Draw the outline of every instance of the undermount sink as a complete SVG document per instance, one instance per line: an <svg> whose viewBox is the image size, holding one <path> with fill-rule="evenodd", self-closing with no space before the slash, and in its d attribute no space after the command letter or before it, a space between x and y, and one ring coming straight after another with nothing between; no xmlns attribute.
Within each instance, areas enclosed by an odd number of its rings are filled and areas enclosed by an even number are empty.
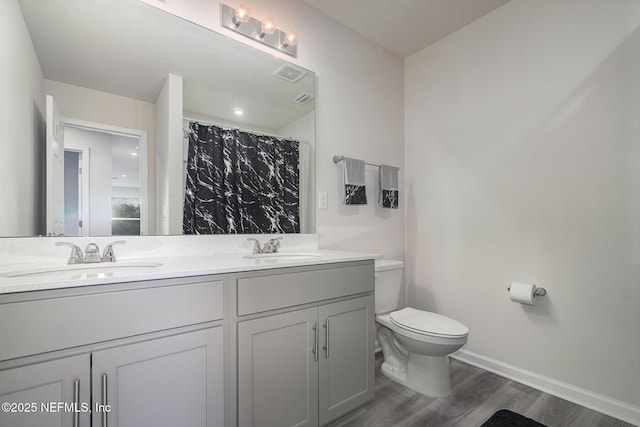
<svg viewBox="0 0 640 427"><path fill-rule="evenodd" d="M162 266L162 263L154 262L115 262L111 263L78 264L59 266L26 269L9 272L3 274L4 277L22 277L45 276L51 276L60 277L69 276L73 278L107 277L116 274L136 272L143 273L145 269L153 269Z"/></svg>
<svg viewBox="0 0 640 427"><path fill-rule="evenodd" d="M292 260L297 260L312 259L321 257L323 255L316 253L264 253L260 254L252 254L244 256L244 258L249 259L269 259Z"/></svg>

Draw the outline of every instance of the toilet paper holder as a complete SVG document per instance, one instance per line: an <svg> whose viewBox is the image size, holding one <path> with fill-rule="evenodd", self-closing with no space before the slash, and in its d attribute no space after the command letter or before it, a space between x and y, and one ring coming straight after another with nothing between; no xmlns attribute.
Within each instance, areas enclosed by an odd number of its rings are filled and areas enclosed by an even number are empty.
<svg viewBox="0 0 640 427"><path fill-rule="evenodd" d="M545 288L539 288L537 286L534 292L534 295L537 297L543 296L547 295L547 292ZM508 291L512 290L510 284L507 288Z"/></svg>

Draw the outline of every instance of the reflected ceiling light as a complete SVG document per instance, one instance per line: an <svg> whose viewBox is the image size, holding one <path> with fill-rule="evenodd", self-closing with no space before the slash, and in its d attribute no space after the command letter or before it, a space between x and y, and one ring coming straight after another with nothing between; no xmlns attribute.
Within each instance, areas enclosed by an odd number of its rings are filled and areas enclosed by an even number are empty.
<svg viewBox="0 0 640 427"><path fill-rule="evenodd" d="M136 152L131 152L130 154L133 156L138 156L138 153Z"/></svg>
<svg viewBox="0 0 640 427"><path fill-rule="evenodd" d="M239 5L232 17L232 23L235 28L239 28L240 24L248 22L250 18L249 10L246 6L242 5Z"/></svg>
<svg viewBox="0 0 640 427"><path fill-rule="evenodd" d="M222 26L233 31L292 56L297 58L297 49L298 37L295 32L284 32L278 29L273 19L269 18L262 20L257 19L250 16L248 8L241 5L236 8L231 7L221 3L220 6L221 10L220 17Z"/></svg>
<svg viewBox="0 0 640 427"><path fill-rule="evenodd" d="M244 113L242 109L238 108L234 109L234 114L240 116L242 116Z"/></svg>
<svg viewBox="0 0 640 427"><path fill-rule="evenodd" d="M258 37L259 39L263 39L267 34L272 34L277 30L276 25L272 18L265 18L258 33Z"/></svg>

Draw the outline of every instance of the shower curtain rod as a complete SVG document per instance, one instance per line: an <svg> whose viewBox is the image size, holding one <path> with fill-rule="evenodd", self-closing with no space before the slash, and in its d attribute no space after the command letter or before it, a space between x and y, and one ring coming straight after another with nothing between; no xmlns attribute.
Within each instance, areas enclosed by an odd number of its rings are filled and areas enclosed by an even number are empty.
<svg viewBox="0 0 640 427"><path fill-rule="evenodd" d="M206 125L211 125L220 127L224 129L231 130L238 130L255 134L261 136L268 136L283 139L289 139L311 145L308 141L299 140L291 137L286 137L281 135L271 134L263 132L259 132L254 130L235 127L229 126L197 119L184 116L182 119ZM189 130L183 130L185 133L185 138L188 134Z"/></svg>

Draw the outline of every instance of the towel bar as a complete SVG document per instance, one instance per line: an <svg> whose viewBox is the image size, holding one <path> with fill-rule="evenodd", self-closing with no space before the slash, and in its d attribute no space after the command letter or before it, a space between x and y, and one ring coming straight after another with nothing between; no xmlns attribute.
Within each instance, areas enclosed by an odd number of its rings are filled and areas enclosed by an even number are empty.
<svg viewBox="0 0 640 427"><path fill-rule="evenodd" d="M336 164L343 160L344 160L345 156L333 156L332 158L334 163ZM365 162L365 164L372 166L378 167L381 165L375 163Z"/></svg>

